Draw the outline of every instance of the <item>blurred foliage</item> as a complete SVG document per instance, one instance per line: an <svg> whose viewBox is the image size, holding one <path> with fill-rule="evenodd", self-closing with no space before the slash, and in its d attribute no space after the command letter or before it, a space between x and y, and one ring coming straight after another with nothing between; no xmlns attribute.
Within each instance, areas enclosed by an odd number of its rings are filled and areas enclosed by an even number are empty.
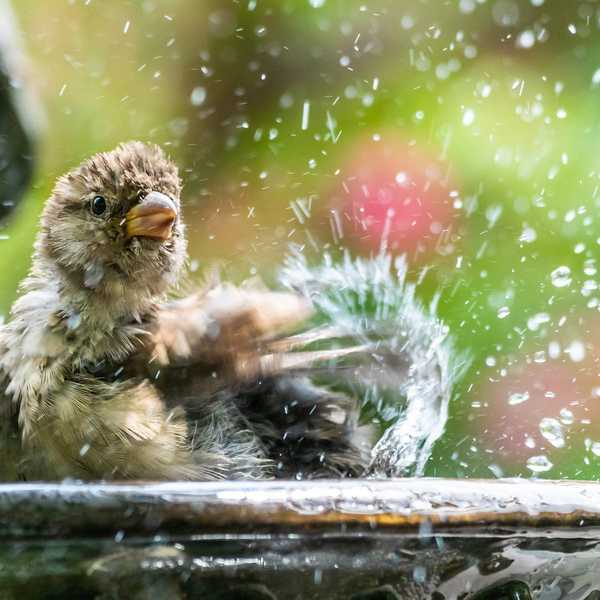
<svg viewBox="0 0 600 600"><path fill-rule="evenodd" d="M259 274L270 279L290 243L333 252L344 247L366 254L378 251L383 236L392 252L406 252L423 300L441 292L440 310L460 348L473 354L473 365L453 401L447 431L430 463L430 474L470 476L531 475L525 463L532 456L544 456L555 466L539 475L595 478L600 444L598 353L593 333L598 311L597 273L600 148L600 7L594 2L553 3L541 0L372 1L354 4L339 0L131 0L112 4L95 0L14 1L31 61L30 82L40 93L48 116L39 174L21 213L0 234L0 313L6 312L27 269L39 211L56 177L91 153L133 137L164 144L182 168L193 269L202 270L217 261L232 278ZM562 440L539 427L542 418L554 419Z"/></svg>

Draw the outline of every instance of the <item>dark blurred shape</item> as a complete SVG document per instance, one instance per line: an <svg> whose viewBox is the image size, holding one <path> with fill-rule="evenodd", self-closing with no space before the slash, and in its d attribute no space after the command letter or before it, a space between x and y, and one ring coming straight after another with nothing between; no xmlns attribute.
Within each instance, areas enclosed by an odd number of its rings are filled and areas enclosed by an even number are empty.
<svg viewBox="0 0 600 600"><path fill-rule="evenodd" d="M472 598L474 600L531 600L531 595L528 586L521 582L510 582L503 584L493 586L482 591Z"/></svg>
<svg viewBox="0 0 600 600"><path fill-rule="evenodd" d="M21 199L30 182L34 166L33 156L34 152L35 133L38 128L38 110L35 100L26 88L24 80L24 57L19 42L16 23L7 0L0 0L0 221L4 220Z"/></svg>
<svg viewBox="0 0 600 600"><path fill-rule="evenodd" d="M351 600L398 600L401 598L395 590L389 585L385 585L372 590L365 591L354 594L351 598Z"/></svg>

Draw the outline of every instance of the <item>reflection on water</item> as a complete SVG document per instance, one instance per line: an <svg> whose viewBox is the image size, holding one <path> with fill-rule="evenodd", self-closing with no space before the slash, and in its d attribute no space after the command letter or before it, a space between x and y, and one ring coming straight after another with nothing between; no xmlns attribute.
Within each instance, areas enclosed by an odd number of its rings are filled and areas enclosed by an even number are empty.
<svg viewBox="0 0 600 600"><path fill-rule="evenodd" d="M492 535L463 533L436 535L422 529L419 535L389 535L375 532L371 535L340 534L336 535L221 535L144 539L117 535L115 539L79 539L41 543L34 540L4 545L0 551L0 585L5 598L100 598L285 599L309 598L366 600L387 599L560 600L593 600L600 597L600 537L580 537L580 532L532 531L498 532Z"/></svg>

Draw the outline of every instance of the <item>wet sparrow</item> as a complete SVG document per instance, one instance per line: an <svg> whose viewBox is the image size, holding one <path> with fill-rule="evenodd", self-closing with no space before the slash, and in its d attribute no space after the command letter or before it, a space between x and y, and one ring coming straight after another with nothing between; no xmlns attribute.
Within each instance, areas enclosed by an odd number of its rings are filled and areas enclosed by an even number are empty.
<svg viewBox="0 0 600 600"><path fill-rule="evenodd" d="M157 146L130 141L107 153L99 153L59 179L44 209L30 273L22 284L8 321L0 327L0 404L4 412L0 424L4 453L0 474L5 479L57 479L68 477L87 479L175 479L250 478L360 474L367 463L355 400L315 386L303 376L301 361L288 351L296 342L282 334L311 314L310 302L300 295L216 284L184 298L171 300L186 263L186 243L180 205L181 184L176 167Z"/></svg>

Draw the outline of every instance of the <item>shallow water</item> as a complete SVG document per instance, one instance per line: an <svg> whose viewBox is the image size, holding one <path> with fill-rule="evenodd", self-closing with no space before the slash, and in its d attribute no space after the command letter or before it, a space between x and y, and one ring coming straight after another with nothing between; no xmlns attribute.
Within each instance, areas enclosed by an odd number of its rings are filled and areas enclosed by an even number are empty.
<svg viewBox="0 0 600 600"><path fill-rule="evenodd" d="M3 545L0 551L0 586L5 598L156 598L160 597L202 599L341 599L366 600L406 598L441 600L459 599L554 600L590 600L600 597L600 530L586 531L591 537L579 537L582 532L535 531L499 532L489 535L464 531L449 535L436 535L423 530L417 535L358 534L298 535L216 535L150 539L125 537L119 541L95 538L38 542L34 540Z"/></svg>

